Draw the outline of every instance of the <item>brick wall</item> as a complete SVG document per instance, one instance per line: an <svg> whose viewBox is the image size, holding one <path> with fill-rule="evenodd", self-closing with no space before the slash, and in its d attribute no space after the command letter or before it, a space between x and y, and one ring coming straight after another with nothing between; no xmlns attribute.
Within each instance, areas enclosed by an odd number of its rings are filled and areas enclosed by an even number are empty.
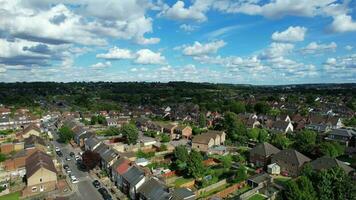
<svg viewBox="0 0 356 200"><path fill-rule="evenodd" d="M4 154L7 154L13 151L14 151L14 144L12 143L4 143L6 144L1 144L0 148L0 152Z"/></svg>

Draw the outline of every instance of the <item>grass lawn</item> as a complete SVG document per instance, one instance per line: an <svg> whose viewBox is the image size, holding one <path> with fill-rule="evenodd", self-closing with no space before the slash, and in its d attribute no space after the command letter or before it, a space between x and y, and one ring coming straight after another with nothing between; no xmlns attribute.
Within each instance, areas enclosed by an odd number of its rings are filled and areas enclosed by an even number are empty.
<svg viewBox="0 0 356 200"><path fill-rule="evenodd" d="M19 200L20 194L19 192L14 192L16 193L12 193L2 196L0 196L0 200Z"/></svg>
<svg viewBox="0 0 356 200"><path fill-rule="evenodd" d="M182 177L177 179L176 179L174 183L175 188L176 187L179 187L184 184L193 180L192 178L187 179Z"/></svg>
<svg viewBox="0 0 356 200"><path fill-rule="evenodd" d="M265 200L266 198L259 194L256 194L254 195L247 200Z"/></svg>

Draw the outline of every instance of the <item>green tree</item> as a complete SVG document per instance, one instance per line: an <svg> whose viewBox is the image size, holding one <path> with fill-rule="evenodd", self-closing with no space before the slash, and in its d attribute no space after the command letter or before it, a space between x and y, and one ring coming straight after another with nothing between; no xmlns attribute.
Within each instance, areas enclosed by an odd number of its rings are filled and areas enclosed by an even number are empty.
<svg viewBox="0 0 356 200"><path fill-rule="evenodd" d="M260 143L265 142L269 141L268 140L268 137L269 135L267 130L265 129L260 129L259 132L258 138L257 138Z"/></svg>
<svg viewBox="0 0 356 200"><path fill-rule="evenodd" d="M161 134L161 142L166 143L170 141L170 136L166 134Z"/></svg>
<svg viewBox="0 0 356 200"><path fill-rule="evenodd" d="M319 147L320 152L322 155L331 157L335 158L343 154L344 152L344 147L338 143L334 142L322 142Z"/></svg>
<svg viewBox="0 0 356 200"><path fill-rule="evenodd" d="M235 181L238 182L240 182L246 179L247 177L247 170L245 166L244 165L240 165L238 169L237 169Z"/></svg>
<svg viewBox="0 0 356 200"><path fill-rule="evenodd" d="M266 103L262 102L259 102L255 104L254 107L255 112L257 112L257 114L264 114L268 113L269 109L270 111L270 105L269 107Z"/></svg>
<svg viewBox="0 0 356 200"><path fill-rule="evenodd" d="M272 144L276 146L281 149L287 149L290 145L291 142L285 135L281 134L274 134L272 137Z"/></svg>
<svg viewBox="0 0 356 200"><path fill-rule="evenodd" d="M241 113L245 113L246 111L246 109L245 104L239 101L235 101L231 103L229 107L230 111L231 111L237 114Z"/></svg>
<svg viewBox="0 0 356 200"><path fill-rule="evenodd" d="M177 167L181 170L184 170L186 168L189 157L189 154L185 146L181 145L180 145L176 147L174 151L175 163Z"/></svg>
<svg viewBox="0 0 356 200"><path fill-rule="evenodd" d="M0 163L6 160L6 155L2 153L0 153Z"/></svg>
<svg viewBox="0 0 356 200"><path fill-rule="evenodd" d="M73 139L74 135L73 131L68 127L68 126L64 125L59 129L59 142L63 143L67 143L71 140Z"/></svg>
<svg viewBox="0 0 356 200"><path fill-rule="evenodd" d="M296 135L295 143L294 144L296 148L300 151L304 153L309 153L313 150L315 146L316 140L317 135L316 132L309 130L305 130Z"/></svg>
<svg viewBox="0 0 356 200"><path fill-rule="evenodd" d="M136 144L138 139L138 130L135 125L131 124L125 124L125 126L124 124L120 130L121 134L126 138L126 142L129 144Z"/></svg>
<svg viewBox="0 0 356 200"><path fill-rule="evenodd" d="M248 138L256 141L258 139L260 130L257 128L251 128L253 129L249 129L247 133Z"/></svg>
<svg viewBox="0 0 356 200"><path fill-rule="evenodd" d="M195 178L198 179L202 178L204 175L205 169L203 163L203 158L199 151L193 150L192 150L189 155L189 157L187 165L188 173Z"/></svg>
<svg viewBox="0 0 356 200"><path fill-rule="evenodd" d="M199 116L199 127L204 128L207 126L207 121L206 117L204 113L200 113Z"/></svg>
<svg viewBox="0 0 356 200"><path fill-rule="evenodd" d="M227 131L227 135L230 140L233 141L240 143L246 143L247 139L247 129L245 125L238 119L236 114L231 112L227 112L224 117L224 127Z"/></svg>
<svg viewBox="0 0 356 200"><path fill-rule="evenodd" d="M268 114L272 116L279 116L281 113L280 109L276 108L273 108L269 110Z"/></svg>
<svg viewBox="0 0 356 200"><path fill-rule="evenodd" d="M228 171L229 171L232 165L232 157L230 156L223 156L221 159L221 163L225 170Z"/></svg>
<svg viewBox="0 0 356 200"><path fill-rule="evenodd" d="M91 125L95 125L96 124L98 120L97 121L97 116L92 116L90 122Z"/></svg>
<svg viewBox="0 0 356 200"><path fill-rule="evenodd" d="M103 116L102 115L98 115L97 118L97 123L100 124L105 124L106 122L106 118Z"/></svg>
<svg viewBox="0 0 356 200"><path fill-rule="evenodd" d="M308 178L304 176L300 176L298 179L289 181L286 184L285 190L283 192L284 199L289 200L316 200L318 199L312 183Z"/></svg>

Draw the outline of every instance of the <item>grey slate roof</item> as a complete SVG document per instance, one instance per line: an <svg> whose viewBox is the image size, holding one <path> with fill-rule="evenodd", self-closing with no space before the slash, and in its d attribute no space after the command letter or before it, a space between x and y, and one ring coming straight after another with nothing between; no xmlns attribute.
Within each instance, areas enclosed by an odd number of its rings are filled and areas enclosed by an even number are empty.
<svg viewBox="0 0 356 200"><path fill-rule="evenodd" d="M110 162L119 156L119 153L115 150L112 148L108 148L101 156L101 157L104 161L108 163Z"/></svg>
<svg viewBox="0 0 356 200"><path fill-rule="evenodd" d="M305 162L309 162L311 159L309 158L297 151L292 149L285 149L272 156L272 159L275 160L283 161L287 163L291 163L297 166L302 166Z"/></svg>
<svg viewBox="0 0 356 200"><path fill-rule="evenodd" d="M129 168L127 172L123 174L123 179L124 179L131 185L129 186L133 186L135 185L144 178L145 175L143 171L136 166L131 166L133 167Z"/></svg>
<svg viewBox="0 0 356 200"><path fill-rule="evenodd" d="M260 173L262 174L257 174L250 177L248 180L258 184L266 181L271 179L271 177L266 173Z"/></svg>
<svg viewBox="0 0 356 200"><path fill-rule="evenodd" d="M39 144L43 146L46 146L46 144L45 140L40 137L34 135L30 135L29 137L24 139L24 145L25 149L28 148L35 147L36 144Z"/></svg>
<svg viewBox="0 0 356 200"><path fill-rule="evenodd" d="M168 200L170 196L169 193L168 189L165 185L154 178L151 178L147 181L139 188L138 193L144 197L148 200Z"/></svg>
<svg viewBox="0 0 356 200"><path fill-rule="evenodd" d="M313 169L317 170L328 169L336 167L338 167L342 168L345 172L347 174L348 174L352 171L354 171L355 170L351 167L345 164L341 161L340 161L335 158L328 157L324 156L326 157L322 157L318 158L310 163Z"/></svg>
<svg viewBox="0 0 356 200"><path fill-rule="evenodd" d="M259 155L266 157L270 156L279 152L280 150L274 146L266 142L262 143L261 143L257 145L257 146L252 149L251 149L250 153L256 154Z"/></svg>
<svg viewBox="0 0 356 200"><path fill-rule="evenodd" d="M353 130L343 129L334 129L330 132L329 133L329 134L341 136L345 137L349 137L356 136L356 132L352 131Z"/></svg>
<svg viewBox="0 0 356 200"><path fill-rule="evenodd" d="M92 137L88 138L85 142L85 145L89 147L91 149L101 142L97 137Z"/></svg>
<svg viewBox="0 0 356 200"><path fill-rule="evenodd" d="M188 200L195 199L195 193L190 190L186 188L178 188L174 190L172 194L172 199L170 200L183 200L190 199Z"/></svg>

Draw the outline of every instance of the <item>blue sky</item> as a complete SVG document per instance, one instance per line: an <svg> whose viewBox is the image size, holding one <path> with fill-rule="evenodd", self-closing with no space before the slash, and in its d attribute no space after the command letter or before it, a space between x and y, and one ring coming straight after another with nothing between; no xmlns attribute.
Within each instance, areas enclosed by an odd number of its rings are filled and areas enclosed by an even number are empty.
<svg viewBox="0 0 356 200"><path fill-rule="evenodd" d="M0 81L6 82L27 81L59 81L63 82L78 81L181 81L250 84L284 84L356 82L356 0L339 1L331 0L213 0L170 1L156 0L79 0L75 1L65 0L0 0Z"/></svg>

